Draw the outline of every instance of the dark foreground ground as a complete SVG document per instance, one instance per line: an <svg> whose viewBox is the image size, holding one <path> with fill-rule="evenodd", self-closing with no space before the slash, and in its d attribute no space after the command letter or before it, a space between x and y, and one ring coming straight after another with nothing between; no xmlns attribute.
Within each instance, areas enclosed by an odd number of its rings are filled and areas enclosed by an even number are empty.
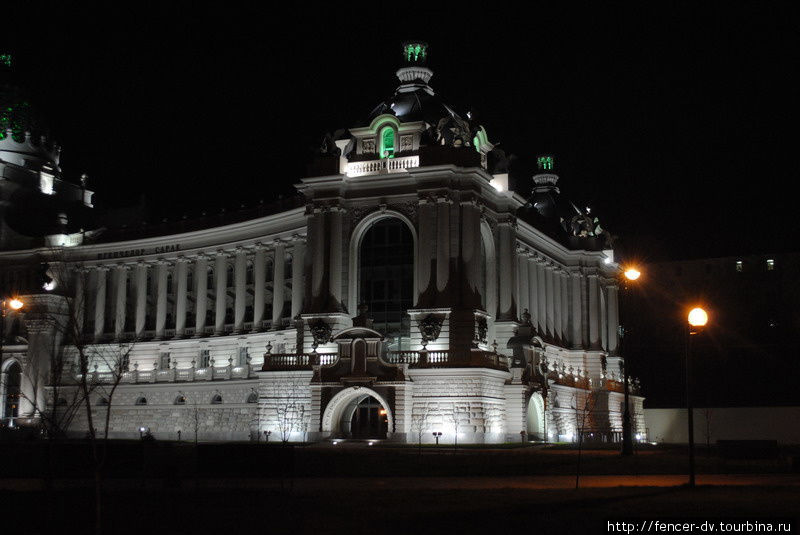
<svg viewBox="0 0 800 535"><path fill-rule="evenodd" d="M682 448L663 447L640 450L634 458L621 459L615 450L591 450L582 454L582 489L573 489L578 453L571 448L461 449L425 449L421 454L413 448L355 447L348 448L308 447L287 448L274 445L209 445L196 448L186 445L128 443L115 445L110 455L103 501L104 533L221 533L560 533L607 533L608 521L623 519L661 519L691 517L699 519L786 519L797 530L796 522L800 514L800 478L790 462L795 450L783 451L778 458L757 460L723 459L701 450L697 463L701 474L695 489L678 486L684 480L686 455ZM86 471L85 446L72 443L53 450L52 490L45 490L45 458L37 445L1 445L0 500L8 533L92 533L94 506L92 483Z"/></svg>

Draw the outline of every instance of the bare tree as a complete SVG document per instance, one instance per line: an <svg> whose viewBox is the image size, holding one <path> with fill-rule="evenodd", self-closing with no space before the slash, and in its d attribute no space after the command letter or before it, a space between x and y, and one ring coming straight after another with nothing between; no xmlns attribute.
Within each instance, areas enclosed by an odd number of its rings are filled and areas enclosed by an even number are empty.
<svg viewBox="0 0 800 535"><path fill-rule="evenodd" d="M49 437L56 438L64 435L72 421L81 413L85 414L87 431L86 437L90 446L95 486L95 531L102 533L102 499L103 477L107 454L113 399L127 369L130 354L135 342L124 344L97 344L84 333L84 312L92 307L87 306L88 271L78 262L71 261L64 248L53 248L46 257L48 264L47 274L52 280L47 289L58 304L38 310L38 321L45 321L51 335L47 360L33 359L28 371L32 387L29 391L34 413L39 415ZM105 410L102 434L98 433L98 421L91 402L99 394ZM45 386L49 387L52 406L48 409L41 393Z"/></svg>
<svg viewBox="0 0 800 535"><path fill-rule="evenodd" d="M423 407L414 414L412 414L411 427L411 431L417 434L419 454L421 455L422 451L422 438L424 433L431 430L430 422L431 416L438 410L429 403L425 403Z"/></svg>
<svg viewBox="0 0 800 535"><path fill-rule="evenodd" d="M578 398L577 394L573 395L574 406L576 418L576 425L578 448L576 474L575 489L579 488L581 465L581 460L583 440L586 430L587 417L594 408L596 401L596 395L594 391L586 390L582 399Z"/></svg>
<svg viewBox="0 0 800 535"><path fill-rule="evenodd" d="M278 429L281 439L284 444L288 443L293 432L303 432L307 429L309 416L306 413L305 394L301 391L302 387L300 377L291 377L286 390L277 400L275 408Z"/></svg>

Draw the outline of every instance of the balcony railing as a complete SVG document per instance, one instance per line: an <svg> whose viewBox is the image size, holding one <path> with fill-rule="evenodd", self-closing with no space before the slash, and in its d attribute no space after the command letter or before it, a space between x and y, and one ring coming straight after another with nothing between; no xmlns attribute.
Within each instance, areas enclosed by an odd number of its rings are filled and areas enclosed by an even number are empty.
<svg viewBox="0 0 800 535"><path fill-rule="evenodd" d="M508 369L508 358L504 355L492 352L480 351L458 354L447 351L401 351L397 352L389 352L383 357L389 364L406 364L411 368L435 368L458 367L484 367L502 369Z"/></svg>
<svg viewBox="0 0 800 535"><path fill-rule="evenodd" d="M393 158L387 158L376 160L353 162L347 163L347 176L354 177L373 174L402 172L409 168L419 167L419 156L412 156Z"/></svg>
<svg viewBox="0 0 800 535"><path fill-rule="evenodd" d="M120 383L126 384L187 382L236 379L246 379L255 377L251 364L240 366L210 366L203 368L180 368L124 371ZM89 374L88 380L92 383L112 383L115 379L115 375L110 372L94 372ZM79 374L74 377L76 381L82 380Z"/></svg>
<svg viewBox="0 0 800 535"><path fill-rule="evenodd" d="M311 370L312 365L321 365L325 366L335 363L338 358L338 354L334 353L313 353L309 354L269 354L265 355L262 371L280 371L303 370Z"/></svg>

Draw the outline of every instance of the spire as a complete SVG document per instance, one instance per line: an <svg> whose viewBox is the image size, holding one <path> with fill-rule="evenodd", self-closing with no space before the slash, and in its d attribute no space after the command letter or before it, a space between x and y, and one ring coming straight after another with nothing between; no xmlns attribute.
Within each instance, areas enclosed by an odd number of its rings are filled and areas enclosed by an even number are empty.
<svg viewBox="0 0 800 535"><path fill-rule="evenodd" d="M425 66L427 62L428 54L428 44L420 41L408 41L403 43L402 50L402 57L404 66L399 69L396 74L400 81L406 84L418 81L427 84L434 73Z"/></svg>

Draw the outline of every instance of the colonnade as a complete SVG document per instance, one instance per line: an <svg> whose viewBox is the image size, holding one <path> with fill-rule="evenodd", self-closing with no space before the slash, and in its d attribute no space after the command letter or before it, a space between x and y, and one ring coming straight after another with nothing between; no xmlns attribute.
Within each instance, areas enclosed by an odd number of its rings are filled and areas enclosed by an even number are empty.
<svg viewBox="0 0 800 535"><path fill-rule="evenodd" d="M613 353L617 349L618 313L618 289L614 281L601 276L596 268L574 267L565 267L539 253L520 245L517 249L517 293L520 312L527 308L531 316L531 321L537 332L553 341L569 348L602 349Z"/></svg>
<svg viewBox="0 0 800 535"><path fill-rule="evenodd" d="M298 236L287 240L277 239L267 244L258 244L167 259L100 264L81 268L77 273L76 294L84 296L84 301L79 309L79 321L84 322L84 331L98 341L112 339L159 339L250 332L288 327L286 320L298 316L303 306L305 238Z"/></svg>

